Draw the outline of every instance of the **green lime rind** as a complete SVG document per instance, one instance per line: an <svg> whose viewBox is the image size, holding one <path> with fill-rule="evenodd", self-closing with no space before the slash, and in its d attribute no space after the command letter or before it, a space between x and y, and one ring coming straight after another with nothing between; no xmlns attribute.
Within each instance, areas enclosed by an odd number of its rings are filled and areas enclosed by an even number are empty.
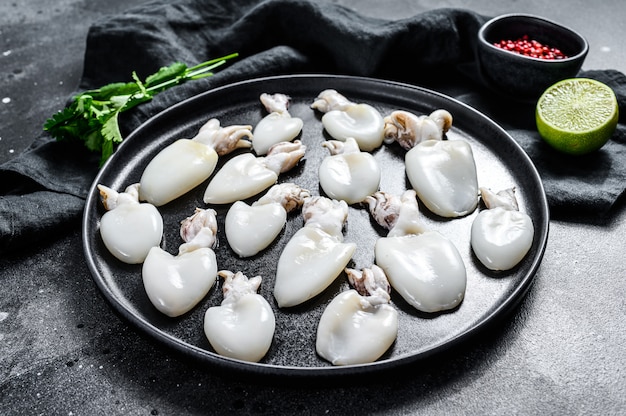
<svg viewBox="0 0 626 416"><path fill-rule="evenodd" d="M619 116L619 111L616 97L612 89L605 84L595 80L584 78L574 78L558 82L547 89L538 100L536 108L536 121L538 132L545 141L554 148L565 153L576 155L586 154L599 149L609 140L616 128Z"/></svg>

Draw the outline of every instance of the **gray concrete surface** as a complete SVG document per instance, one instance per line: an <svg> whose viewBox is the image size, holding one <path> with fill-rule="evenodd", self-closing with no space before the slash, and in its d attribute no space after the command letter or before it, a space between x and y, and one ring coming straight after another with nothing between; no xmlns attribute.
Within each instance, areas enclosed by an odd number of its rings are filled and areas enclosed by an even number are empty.
<svg viewBox="0 0 626 416"><path fill-rule="evenodd" d="M67 230L55 243L0 259L0 414L109 415L254 414L343 415L347 414L426 415L494 414L547 415L626 414L626 306L624 302L626 266L622 260L625 252L626 214L622 203L608 219L551 220L550 240L536 282L517 312L498 329L445 355L445 362L427 363L411 375L382 383L308 387L295 383L275 384L211 374L141 335L113 313L92 284L82 253L79 229ZM28 1L8 0L0 3L0 163L15 157L40 134L42 124L78 87L88 24L107 14L122 12L139 0L32 0ZM626 72L626 55L624 51L626 5L620 0L601 2L580 1L424 1L336 0L369 15L396 19L435 7L464 6L490 15L516 11L542 15L577 29L588 38L591 48L585 69L613 68ZM20 304L16 320L4 310L8 304Z"/></svg>

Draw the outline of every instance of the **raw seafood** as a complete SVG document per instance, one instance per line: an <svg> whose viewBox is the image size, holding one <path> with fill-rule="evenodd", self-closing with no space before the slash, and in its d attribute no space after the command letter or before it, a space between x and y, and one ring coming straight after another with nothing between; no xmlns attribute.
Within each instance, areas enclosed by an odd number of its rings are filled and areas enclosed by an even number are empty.
<svg viewBox="0 0 626 416"><path fill-rule="evenodd" d="M181 222L180 235L185 243L180 245L178 255L174 256L159 247L153 247L148 254L142 268L142 277L145 290L152 304L161 312L171 317L179 316L191 310L198 302L204 298L216 281L217 271L216 257L213 249L216 243L217 224L215 210L196 209L195 213Z"/></svg>
<svg viewBox="0 0 626 416"><path fill-rule="evenodd" d="M397 312L390 304L390 287L383 270L374 264L370 269L359 271L352 269L346 269L346 273L350 282L355 289L349 289L337 295L325 309L318 325L316 336L316 352L334 365L347 365L368 363L376 360L386 352L396 339L398 331L398 319Z"/></svg>
<svg viewBox="0 0 626 416"><path fill-rule="evenodd" d="M466 270L461 256L453 243L437 231L428 230L421 221L415 191L407 190L400 198L380 191L366 199L373 218L382 226L389 229L388 236L377 240L375 247L376 264L384 270L392 286L410 305L423 312L436 312L452 309L459 305L464 297L467 278Z"/></svg>
<svg viewBox="0 0 626 416"><path fill-rule="evenodd" d="M348 137L344 142L336 140L325 141L322 145L329 149L331 154L323 160L319 168L319 177L320 185L327 196L333 199L343 200L350 204L361 202L368 196L377 191L381 180L381 171L376 159L369 153L360 150L354 138Z"/></svg>
<svg viewBox="0 0 626 416"><path fill-rule="evenodd" d="M322 117L322 123L326 131L335 139L340 141L344 141L349 137L354 138L362 151L371 151L381 146L384 139L384 120L378 110L368 104L362 103L353 103L335 90L331 89L327 89L320 93L311 106L313 108L321 112L325 113Z"/></svg>
<svg viewBox="0 0 626 416"><path fill-rule="evenodd" d="M225 221L225 233L230 246L240 257L247 257L252 256L264 249L276 238L283 228L286 222L288 213L302 206L304 199L310 196L310 192L292 183L284 183L272 186L264 196L250 205L242 201L236 201L228 210Z"/></svg>
<svg viewBox="0 0 626 416"><path fill-rule="evenodd" d="M241 272L234 273L230 271L221 270L218 274L225 279L223 287L224 298L220 306L211 307L206 311L204 319L204 332L211 345L218 354L228 357L253 362L257 362L265 356L271 345L275 330L275 317L270 305L257 291L261 283L261 277L257 276L249 279Z"/></svg>
<svg viewBox="0 0 626 416"><path fill-rule="evenodd" d="M305 222L304 227L297 231L286 245L278 261L274 291L274 297L280 307L291 307L302 303L316 296L329 286L339 275L344 269L351 258L356 248L356 243L343 243L343 227L348 215L348 204L344 201L339 201L320 196L315 196L306 199L302 208L302 213Z"/></svg>
<svg viewBox="0 0 626 416"><path fill-rule="evenodd" d="M265 93L260 96L261 101L269 113L254 127L252 144L254 150L257 155L265 155L272 146L277 143L291 141L299 135L303 126L303 120L297 117L292 117L288 110L288 106L291 98L284 94L269 94Z"/></svg>
<svg viewBox="0 0 626 416"><path fill-rule="evenodd" d="M254 196L276 183L280 174L294 168L305 154L306 147L298 139L293 142L283 142L272 145L266 157L256 157L249 153L238 155L226 162L210 181L204 195L204 202L214 204L227 204Z"/></svg>
<svg viewBox="0 0 626 416"><path fill-rule="evenodd" d="M434 111L428 116L424 115L418 116L407 111L399 110L393 112L388 116L384 118L385 125L384 130L385 142L390 143L394 141L398 142L405 150L410 150L418 144L426 140L443 140L444 136L449 130L452 124L452 116L447 110L439 109Z"/></svg>
<svg viewBox="0 0 626 416"><path fill-rule="evenodd" d="M396 111L386 118L386 140L396 140L406 149L410 149L405 156L405 167L408 178L419 198L429 210L440 216L449 218L464 216L474 211L478 203L478 187L476 167L471 146L465 140L442 140L451 125L452 117L446 110L436 110L431 115L418 117L405 111Z"/></svg>
<svg viewBox="0 0 626 416"><path fill-rule="evenodd" d="M133 264L142 263L151 248L160 244L163 233L163 221L160 213L152 204L139 202L138 198L139 190L139 184L133 184L127 187L124 192L119 193L108 187L99 184L98 187L104 207L107 211L102 217L100 223L100 233L103 241L109 252L124 263Z"/></svg>
<svg viewBox="0 0 626 416"><path fill-rule="evenodd" d="M514 192L514 187L495 193L487 188L481 188L480 192L487 209L480 212L473 221L471 229L471 246L479 261L487 268L493 270L508 270L516 266L526 255L531 247L534 235L534 227L531 219L526 213L520 212Z"/></svg>
<svg viewBox="0 0 626 416"><path fill-rule="evenodd" d="M141 177L140 199L151 203L157 206L163 205L179 197L204 182L213 173L219 157L229 153L238 148L247 148L252 147L250 141L242 139L252 139L251 126L235 125L227 127L221 127L218 119L211 119L200 128L196 136L191 139L181 139L177 140L160 151L148 164Z"/></svg>

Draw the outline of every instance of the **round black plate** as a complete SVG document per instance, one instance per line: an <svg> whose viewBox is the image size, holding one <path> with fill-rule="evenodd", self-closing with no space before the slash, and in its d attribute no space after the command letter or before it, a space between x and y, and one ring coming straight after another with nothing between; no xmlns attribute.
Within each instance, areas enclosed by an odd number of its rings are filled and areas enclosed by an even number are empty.
<svg viewBox="0 0 626 416"><path fill-rule="evenodd" d="M538 174L527 155L505 131L481 113L455 100L435 92L404 84L359 77L301 75L251 80L212 90L177 104L149 120L130 135L103 167L94 182L85 207L83 234L85 254L96 284L113 308L138 328L162 343L208 363L262 374L287 375L328 375L355 374L404 365L424 358L455 344L511 310L527 292L542 259L547 240L549 213L545 194ZM219 245L216 250L219 269L241 270L248 276L260 275L264 278L259 292L271 303L276 316L276 330L273 343L266 357L259 363L250 363L221 357L213 351L203 332L203 317L207 308L222 303L221 282L216 285L196 308L179 318L169 318L159 313L150 303L143 289L140 265L126 265L116 260L105 248L99 235L99 222L104 211L95 185L103 184L120 191L138 181L144 168L160 149L177 139L193 136L201 125L210 118L218 118L224 126L234 124L255 124L267 114L259 100L260 94L281 92L291 96L290 114L304 119L301 141L308 146L305 157L294 170L281 175L280 182L295 182L315 194L320 194L316 170L329 151L320 144L328 138L320 121L321 115L309 107L319 92L329 88L336 89L352 101L368 103L385 115L396 109L403 109L418 114L426 114L443 107L452 113L455 122L447 138L467 140L473 147L478 173L479 185L498 190L514 186L521 210L529 214L535 225L535 238L530 252L515 269L502 273L491 272L481 266L472 253L469 242L470 226L478 210L466 217L452 220L437 218L421 206L426 224L453 240L464 259L468 274L467 290L464 301L454 311L437 314L422 314L404 302L397 293L392 292L392 303L399 313L399 332L396 342L382 358L371 364L335 367L315 354L315 339L317 324L325 307L336 294L350 287L343 274L322 294L301 306L283 310L277 307L272 294L276 264L282 248L303 223L299 212L291 215L283 232L269 248L254 258L241 259L230 249L223 233L223 220L228 206L216 206L219 222ZM352 205L345 229L345 240L356 242L357 248L351 267L369 267L374 260L374 243L386 232L373 223L364 207ZM163 216L165 232L162 247L175 254L180 244L179 223L198 207L206 207L202 200L206 183L179 199L159 208ZM405 153L397 144L384 145L373 153L382 167L382 190L398 194L408 188L403 162Z"/></svg>

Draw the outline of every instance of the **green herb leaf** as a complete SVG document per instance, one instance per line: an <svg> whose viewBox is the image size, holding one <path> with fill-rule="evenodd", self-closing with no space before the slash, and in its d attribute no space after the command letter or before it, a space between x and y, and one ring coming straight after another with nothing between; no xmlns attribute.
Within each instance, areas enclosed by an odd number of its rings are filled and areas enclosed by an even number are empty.
<svg viewBox="0 0 626 416"><path fill-rule="evenodd" d="M113 143L122 143L123 139L119 128L118 119L119 112L116 112L103 123L101 131L104 140L109 141Z"/></svg>
<svg viewBox="0 0 626 416"><path fill-rule="evenodd" d="M188 66L180 62L177 62L167 67L163 67L156 73L146 78L145 85L148 88L152 87L159 84L184 76Z"/></svg>
<svg viewBox="0 0 626 416"><path fill-rule="evenodd" d="M70 105L49 117L42 128L57 140L80 140L90 150L101 153L101 165L113 154L116 145L124 141L119 126L119 114L142 103L150 100L158 93L189 80L195 80L213 75L212 70L224 64L228 60L239 56L235 53L219 58L210 60L189 68L184 63L176 62L167 67L163 67L142 81L134 71L131 75L134 82L118 82L105 85L97 89L85 91L75 96Z"/></svg>
<svg viewBox="0 0 626 416"><path fill-rule="evenodd" d="M73 121L76 116L76 108L67 107L53 115L51 118L47 119L44 125L44 130L48 131L54 136L58 138L64 136L63 131L63 127Z"/></svg>
<svg viewBox="0 0 626 416"><path fill-rule="evenodd" d="M98 151L102 151L104 144L104 140L100 130L94 130L83 136L82 140L84 140L86 147L90 150L95 152Z"/></svg>

